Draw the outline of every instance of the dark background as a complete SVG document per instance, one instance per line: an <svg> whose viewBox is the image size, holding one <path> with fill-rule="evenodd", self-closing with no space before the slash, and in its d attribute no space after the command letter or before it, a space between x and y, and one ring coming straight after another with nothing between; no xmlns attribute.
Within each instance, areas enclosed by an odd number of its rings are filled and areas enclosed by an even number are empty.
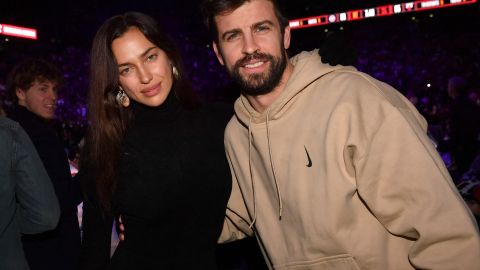
<svg viewBox="0 0 480 270"><path fill-rule="evenodd" d="M140 0L134 1L130 0L104 1L91 0L77 1L41 1L9 0L0 5L0 23L12 24L37 29L39 38L35 43L35 47L46 46L56 47L77 46L88 48L96 30L105 19L116 14L127 11L138 11L146 13L156 18L174 36L186 35L192 33L189 37L194 44L208 44L210 40L206 37L198 9L200 0L156 0ZM327 27L334 29L342 26L347 30L362 27L369 27L390 26L394 29L395 25L408 23L413 15L418 19L417 23L426 23L421 20L428 20L431 25L428 27L438 27L448 31L465 31L469 29L477 29L480 24L479 4L425 11L418 13L410 13L379 18L375 18L349 23L334 24ZM400 3L406 1L364 0L358 1L344 0L279 0L280 3L290 19L313 16L355 9L373 7L388 3ZM307 30L296 30L295 33L305 32L313 36L317 35L321 36L325 27L314 27ZM10 43L23 43L14 38L10 38ZM435 14L434 19L427 19L430 14ZM3 51L9 45L2 43ZM27 45L33 45L30 40Z"/></svg>
<svg viewBox="0 0 480 270"><path fill-rule="evenodd" d="M140 11L155 17L177 43L183 55L184 61L196 91L206 100L219 100L231 102L240 94L231 84L223 68L218 63L209 46L210 42L202 23L198 8L200 1L174 0L128 0L40 1L8 0L0 2L0 23L11 24L29 28L36 28L38 32L38 41L0 35L0 102L5 99L5 81L9 70L18 62L29 57L43 57L52 61L62 69L67 83L60 94L57 111L68 150L74 152L86 128L85 109L88 85L89 49L94 35L102 22L109 17L127 11ZM418 100L416 106L438 133L438 139L442 140L448 133L449 100L446 93L447 80L452 76L462 75L468 79L474 92L480 93L480 6L476 4L418 12L303 29L293 30L290 54L319 47L324 44L327 34L342 33L348 42L340 44L356 51L358 57L354 64L358 69L390 84L412 100ZM358 9L375 7L383 4L402 3L407 1L359 0L279 0L290 19L301 18ZM230 244L219 248L222 269L265 269L253 239ZM462 172L457 171L449 156L450 148L438 149L455 180Z"/></svg>

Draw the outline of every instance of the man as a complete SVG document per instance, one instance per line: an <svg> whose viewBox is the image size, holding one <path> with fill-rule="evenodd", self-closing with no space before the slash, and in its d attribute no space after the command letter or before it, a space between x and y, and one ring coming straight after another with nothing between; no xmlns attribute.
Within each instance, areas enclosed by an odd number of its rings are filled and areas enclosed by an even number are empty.
<svg viewBox="0 0 480 270"><path fill-rule="evenodd" d="M26 61L16 66L12 71L7 81L7 90L13 102L16 106L13 111L9 112L8 116L19 123L25 130L33 142L51 180L60 203L61 213L60 221L55 229L41 234L23 237L24 251L31 270L42 269L76 269L78 265L78 260L80 245L80 233L77 215L77 206L79 202L79 186L73 182L70 172L68 160L61 139L57 136L54 126L54 121L57 98L57 91L63 77L59 70L49 62L34 59Z"/></svg>
<svg viewBox="0 0 480 270"><path fill-rule="evenodd" d="M218 59L241 88L242 94L235 104L235 115L228 124L225 134L225 145L233 176L233 184L226 223L220 241L231 241L255 233L270 269L477 269L480 264L480 238L472 217L455 188L441 159L426 135L426 122L405 97L389 86L357 71L352 67L323 65L317 51L301 53L289 61L285 50L290 45L290 27L273 0L206 0L204 4L205 20L213 35L213 47Z"/></svg>
<svg viewBox="0 0 480 270"><path fill-rule="evenodd" d="M0 239L0 269L5 270L29 269L22 247L21 234L33 234L55 229L60 215L59 205L50 180L33 145L25 131L15 122L0 115L0 187Z"/></svg>

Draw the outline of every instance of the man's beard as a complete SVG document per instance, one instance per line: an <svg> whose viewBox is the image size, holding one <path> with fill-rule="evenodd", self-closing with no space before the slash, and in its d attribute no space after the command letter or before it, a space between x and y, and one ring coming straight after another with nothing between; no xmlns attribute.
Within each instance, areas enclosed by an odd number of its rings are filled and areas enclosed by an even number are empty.
<svg viewBox="0 0 480 270"><path fill-rule="evenodd" d="M279 84L287 64L287 59L285 53L281 53L281 57L275 57L269 54L254 52L237 61L230 72L230 74L234 82L240 87L240 91L245 95L256 96L270 93ZM269 67L267 68L266 72L257 74L248 74L245 79L240 73L240 68L253 59L263 61L269 63Z"/></svg>

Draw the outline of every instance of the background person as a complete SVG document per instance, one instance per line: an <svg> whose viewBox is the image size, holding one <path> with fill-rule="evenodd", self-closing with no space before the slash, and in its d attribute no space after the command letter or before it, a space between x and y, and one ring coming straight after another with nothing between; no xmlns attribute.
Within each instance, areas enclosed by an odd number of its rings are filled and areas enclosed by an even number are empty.
<svg viewBox="0 0 480 270"><path fill-rule="evenodd" d="M63 75L53 64L41 59L29 59L15 66L7 79L7 87L12 103L16 106L7 114L10 118L18 122L26 131L33 143L51 180L60 204L61 214L57 227L53 230L39 234L26 236L22 238L26 258L32 270L42 269L49 270L57 269L62 270L69 269L73 270L77 269L80 250L80 232L77 214L77 206L81 200L80 185L72 179L67 155L64 149L64 145L57 132L54 120L58 91L63 81Z"/></svg>
<svg viewBox="0 0 480 270"><path fill-rule="evenodd" d="M0 187L0 233L0 270L22 270L29 269L22 247L21 236L25 234L35 234L54 229L59 219L60 211L57 199L52 184L32 143L28 136L19 124L5 117L0 116Z"/></svg>

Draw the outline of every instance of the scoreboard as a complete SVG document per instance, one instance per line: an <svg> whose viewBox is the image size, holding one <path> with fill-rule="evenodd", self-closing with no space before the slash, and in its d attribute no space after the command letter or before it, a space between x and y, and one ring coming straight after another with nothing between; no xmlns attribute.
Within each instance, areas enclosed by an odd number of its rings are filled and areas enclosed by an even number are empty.
<svg viewBox="0 0 480 270"><path fill-rule="evenodd" d="M375 17L389 16L397 14L429 10L435 9L462 5L473 4L477 2L477 0L420 0L418 1L414 1L395 4L383 5L371 8L359 9L336 13L296 19L290 20L289 23L291 29L295 29L318 26L342 22L346 22L360 20ZM4 24L0 24L0 35L4 35L32 39L37 39L37 31L36 29Z"/></svg>
<svg viewBox="0 0 480 270"><path fill-rule="evenodd" d="M395 4L384 5L371 8L352 10L336 13L310 17L290 20L289 23L291 29L294 29L318 26L342 22L346 22L376 17L389 16L397 14L429 10L476 3L478 0L421 0L419 1L414 1Z"/></svg>

